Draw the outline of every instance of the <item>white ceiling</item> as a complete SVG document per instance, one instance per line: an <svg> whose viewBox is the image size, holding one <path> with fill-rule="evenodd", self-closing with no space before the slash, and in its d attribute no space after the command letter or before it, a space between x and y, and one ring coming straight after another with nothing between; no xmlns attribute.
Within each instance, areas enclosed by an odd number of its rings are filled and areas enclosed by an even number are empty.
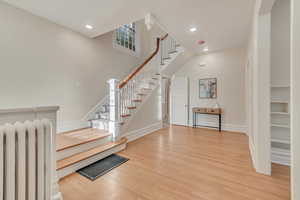
<svg viewBox="0 0 300 200"><path fill-rule="evenodd" d="M198 40L205 40L210 51L213 51L242 45L246 42L250 29L250 25L254 0L50 0L46 1L36 0L3 0L10 4L28 11L37 15L81 33L89 37L95 37L112 30L124 24L141 19L147 14L150 13L156 17L160 24L186 48L196 53L200 53L201 48L197 43ZM189 28L194 26L198 28L197 32L189 33ZM89 30L84 27L87 23L94 26L94 30Z"/></svg>

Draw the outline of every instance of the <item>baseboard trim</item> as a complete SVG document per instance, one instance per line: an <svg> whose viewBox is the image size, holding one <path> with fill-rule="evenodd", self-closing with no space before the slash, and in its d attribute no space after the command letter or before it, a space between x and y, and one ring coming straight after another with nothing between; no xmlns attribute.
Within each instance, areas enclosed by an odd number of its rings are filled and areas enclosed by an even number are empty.
<svg viewBox="0 0 300 200"><path fill-rule="evenodd" d="M57 133L61 133L70 131L79 129L88 128L89 126L89 125L88 121L80 120L75 120L73 121L64 121L58 122L57 127Z"/></svg>
<svg viewBox="0 0 300 200"><path fill-rule="evenodd" d="M159 123L152 124L148 126L144 127L143 128L128 132L124 134L124 138L125 136L128 140L128 142L130 142L147 135L163 128L163 126L161 122L157 122Z"/></svg>
<svg viewBox="0 0 300 200"><path fill-rule="evenodd" d="M243 125L227 124L222 124L222 131L237 132L242 133L247 135L247 126ZM213 122L201 121L199 121L198 124L200 125L207 126L216 126L216 127L219 125ZM192 127L192 124L188 125ZM208 127L203 127L206 128ZM198 126L200 127L202 126Z"/></svg>

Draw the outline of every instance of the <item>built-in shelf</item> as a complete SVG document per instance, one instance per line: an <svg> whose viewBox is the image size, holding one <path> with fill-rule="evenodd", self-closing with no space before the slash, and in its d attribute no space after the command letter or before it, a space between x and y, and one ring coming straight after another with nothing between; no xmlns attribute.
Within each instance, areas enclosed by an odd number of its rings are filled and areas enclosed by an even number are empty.
<svg viewBox="0 0 300 200"><path fill-rule="evenodd" d="M272 162L285 165L290 165L290 147L291 149L290 140L290 110L289 106L290 102L290 87L287 83L286 85L282 84L283 85L277 84L279 85L271 85L271 96L270 100L271 116L271 125L270 123L271 129L271 158Z"/></svg>
<svg viewBox="0 0 300 200"><path fill-rule="evenodd" d="M283 165L290 166L291 159L290 158L290 150L286 149L279 148L273 147L272 146L271 153L271 157L272 163L275 163Z"/></svg>
<svg viewBox="0 0 300 200"><path fill-rule="evenodd" d="M271 142L279 143L286 144L290 144L290 141L288 140L275 139L271 139Z"/></svg>
<svg viewBox="0 0 300 200"><path fill-rule="evenodd" d="M272 115L290 115L290 113L286 112L271 112Z"/></svg>
<svg viewBox="0 0 300 200"><path fill-rule="evenodd" d="M271 112L289 113L289 102L284 100L273 100L275 99L271 100Z"/></svg>
<svg viewBox="0 0 300 200"><path fill-rule="evenodd" d="M271 85L271 88L289 88L291 86L287 85Z"/></svg>
<svg viewBox="0 0 300 200"><path fill-rule="evenodd" d="M290 156L290 150L279 148L272 147L272 153L281 154L281 155Z"/></svg>
<svg viewBox="0 0 300 200"><path fill-rule="evenodd" d="M290 101L278 100L271 100L271 103L276 104L288 104L289 102Z"/></svg>
<svg viewBox="0 0 300 200"><path fill-rule="evenodd" d="M274 123L270 125L273 127L286 128L290 128L290 126L286 124L276 124Z"/></svg>

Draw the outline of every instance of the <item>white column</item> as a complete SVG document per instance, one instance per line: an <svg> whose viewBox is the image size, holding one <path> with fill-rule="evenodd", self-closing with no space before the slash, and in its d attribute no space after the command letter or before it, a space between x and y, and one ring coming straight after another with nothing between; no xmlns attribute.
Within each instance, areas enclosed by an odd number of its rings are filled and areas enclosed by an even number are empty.
<svg viewBox="0 0 300 200"><path fill-rule="evenodd" d="M254 78L253 82L254 86L254 95L253 93L254 101L254 142L256 153L257 151L256 168L257 172L268 175L271 175L271 144L270 137L271 139L270 126L270 88L270 59L271 19L271 14L267 13L259 16L258 19L257 42L257 63L254 67Z"/></svg>
<svg viewBox="0 0 300 200"><path fill-rule="evenodd" d="M120 90L118 86L119 86L119 80L115 79L111 79L108 81L109 87L109 105L110 109L109 118L109 132L112 133L113 141L114 141L118 140L121 134L120 131Z"/></svg>

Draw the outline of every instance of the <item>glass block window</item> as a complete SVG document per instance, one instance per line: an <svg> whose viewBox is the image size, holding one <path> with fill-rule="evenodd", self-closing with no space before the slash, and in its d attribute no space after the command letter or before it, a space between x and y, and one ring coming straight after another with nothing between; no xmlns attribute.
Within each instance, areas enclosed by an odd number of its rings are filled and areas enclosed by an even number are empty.
<svg viewBox="0 0 300 200"><path fill-rule="evenodd" d="M136 52L136 27L135 23L131 23L131 24L124 25L117 29L116 32L116 43L121 46L134 52Z"/></svg>

